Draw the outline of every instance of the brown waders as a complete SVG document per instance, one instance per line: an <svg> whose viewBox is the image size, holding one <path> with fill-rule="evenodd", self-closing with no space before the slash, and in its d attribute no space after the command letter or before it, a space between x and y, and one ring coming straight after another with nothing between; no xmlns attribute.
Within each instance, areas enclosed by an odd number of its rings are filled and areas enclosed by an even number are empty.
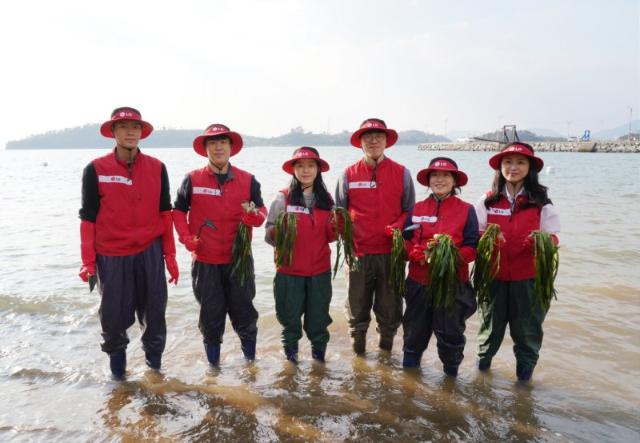
<svg viewBox="0 0 640 443"><path fill-rule="evenodd" d="M393 345L393 339L402 320L402 300L401 295L395 294L388 282L389 278L390 254L369 254L359 258L360 264L359 270L355 272L347 271L348 297L346 303L346 311L354 352L362 355L365 351L366 335L371 318L371 312L372 307L378 324L377 331L380 335L379 348L390 351Z"/></svg>

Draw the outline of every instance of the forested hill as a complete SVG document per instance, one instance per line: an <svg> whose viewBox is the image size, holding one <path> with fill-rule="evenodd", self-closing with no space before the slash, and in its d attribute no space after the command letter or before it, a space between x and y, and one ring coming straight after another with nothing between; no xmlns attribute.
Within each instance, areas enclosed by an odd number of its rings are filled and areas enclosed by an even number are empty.
<svg viewBox="0 0 640 443"><path fill-rule="evenodd" d="M7 142L6 149L71 149L94 148L110 148L114 146L113 140L102 137L99 132L99 124L88 124L83 126L48 132L31 136L21 140ZM242 134L245 146L301 146L306 145L315 146L348 145L351 132L345 131L335 134L306 132L302 127L296 127L286 134L268 138L251 136ZM141 146L153 148L181 147L190 146L194 138L203 131L195 129L156 129L148 138L141 142ZM444 137L415 130L399 131L399 143L413 145L424 143L450 141Z"/></svg>

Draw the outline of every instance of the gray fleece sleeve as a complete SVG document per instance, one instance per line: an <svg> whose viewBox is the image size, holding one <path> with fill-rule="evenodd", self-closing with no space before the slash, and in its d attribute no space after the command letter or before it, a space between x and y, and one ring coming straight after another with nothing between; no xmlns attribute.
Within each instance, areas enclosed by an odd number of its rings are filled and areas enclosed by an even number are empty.
<svg viewBox="0 0 640 443"><path fill-rule="evenodd" d="M415 203L415 190L413 182L410 171L405 167L404 171L403 182L403 189L404 187L402 198L402 211L405 212L412 210Z"/></svg>
<svg viewBox="0 0 640 443"><path fill-rule="evenodd" d="M265 229L265 241L272 246L275 246L275 241L273 237L273 232L275 229L275 223L279 214L285 211L285 195L279 191L275 199L272 203L269 210L268 215L266 222Z"/></svg>
<svg viewBox="0 0 640 443"><path fill-rule="evenodd" d="M348 200L348 180L347 182L346 172L343 172L339 178L337 184L335 194L335 206L337 207L348 208L349 201Z"/></svg>

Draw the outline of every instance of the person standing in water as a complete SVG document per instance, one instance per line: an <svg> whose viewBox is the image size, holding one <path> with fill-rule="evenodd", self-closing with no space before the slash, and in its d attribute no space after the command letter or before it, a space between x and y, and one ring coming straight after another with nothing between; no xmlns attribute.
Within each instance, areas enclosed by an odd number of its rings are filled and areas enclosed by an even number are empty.
<svg viewBox="0 0 640 443"><path fill-rule="evenodd" d="M534 149L528 144L520 142L509 143L500 153L490 158L489 164L495 171L492 189L475 204L480 232L484 231L489 223L498 224L501 230L499 239L500 255L499 270L491 288L488 300L479 306L480 318L478 364L478 370L485 371L490 369L492 361L502 342L508 324L514 344L513 348L516 359L516 376L521 383L530 380L538 359L543 337L542 324L547 313L537 302L533 291L535 272L532 232L538 229L550 233L555 244L559 244L557 235L560 230L559 216L547 194L547 188L538 182L538 174L544 164L542 159L535 156Z"/></svg>
<svg viewBox="0 0 640 443"><path fill-rule="evenodd" d="M332 295L331 274L331 254L329 243L336 240L332 210L334 205L333 200L324 183L321 173L329 170L329 165L325 160L321 159L317 150L311 147L300 147L294 151L292 158L283 164L282 169L292 176L289 186L278 193L270 208L266 226L265 240L272 246L276 245L276 222L281 213L292 214L296 217L295 223L296 233L291 262L285 257L281 266L277 266L274 281L274 291L277 318L283 327L282 341L286 358L294 364L298 362L298 343L302 335L303 327L312 346L312 359L324 363L327 344L330 336L328 326L332 321L328 311ZM304 327L301 319L304 315Z"/></svg>
<svg viewBox="0 0 640 443"><path fill-rule="evenodd" d="M436 337L438 352L445 373L453 377L457 376L459 366L463 358L463 352L466 341L464 334L467 319L477 310L475 295L469 281L469 263L475 259L479 234L477 218L473 207L456 196L468 180L467 175L458 169L456 162L446 157L438 157L431 160L427 168L418 172L417 181L431 190L431 194L424 200L417 203L407 216L403 233L409 258L409 268L405 295L406 307L403 320L404 340L403 367L417 367L433 333ZM459 253L458 275L459 281L455 289L455 298L452 307L434 305L434 294L428 290L429 278L429 265L426 259L430 247L441 234L450 235Z"/></svg>
<svg viewBox="0 0 640 443"><path fill-rule="evenodd" d="M249 264L249 275L244 282L233 272L232 251L235 239L241 223L249 228L249 242L252 228L261 226L265 220L267 212L263 202L259 183L253 175L231 164L229 159L240 152L243 146L242 136L221 124L212 124L206 128L202 134L194 139L193 148L197 154L207 158L207 165L188 173L178 189L173 216L179 239L192 254L192 284L194 295L200 306L199 328L202 333L206 355L210 366L219 366L221 345L228 313L234 329L240 338L242 351L248 362L255 359L258 313L252 304L255 293L255 280L252 258Z"/></svg>
<svg viewBox="0 0 640 443"><path fill-rule="evenodd" d="M385 150L395 144L398 139L397 131L388 128L383 120L371 118L362 122L359 129L352 134L350 141L353 146L362 150L364 155L362 159L347 168L338 180L335 199L336 205L348 210L354 225L354 239L356 254L360 262L358 271L349 271L347 276L348 292L346 310L354 354L361 355L365 353L367 332L371 318L372 307L378 324L379 348L385 351L391 351L396 333L402 318L402 294L396 294L389 283L390 259L394 229L402 228L405 218L415 201L415 193L411 175L408 169L386 157Z"/></svg>
<svg viewBox="0 0 640 443"><path fill-rule="evenodd" d="M79 212L82 266L79 275L84 282L97 278L101 301L99 312L103 336L102 350L109 355L112 375L117 379L124 378L126 370L126 349L129 341L126 330L134 323L136 314L143 331L141 338L147 366L159 371L166 340L166 324L167 286L164 268L165 264L171 277L169 282L178 284L179 272L176 261L168 175L165 165L155 158L142 153L138 146L139 141L149 136L153 129L151 124L143 120L139 111L129 106L114 109L110 119L101 125L100 131L103 136L116 139L116 146L111 152L90 162L83 171L82 184L82 206Z"/></svg>

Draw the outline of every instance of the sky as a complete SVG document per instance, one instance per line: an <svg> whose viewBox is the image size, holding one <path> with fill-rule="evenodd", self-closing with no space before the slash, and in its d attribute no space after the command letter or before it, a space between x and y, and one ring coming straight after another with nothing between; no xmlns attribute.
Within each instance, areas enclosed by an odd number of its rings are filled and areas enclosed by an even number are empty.
<svg viewBox="0 0 640 443"><path fill-rule="evenodd" d="M380 117L397 130L415 129L446 135L461 130L488 132L510 123L522 128L543 128L578 136L587 128L593 132L621 125L640 116L640 0L433 1L405 0L280 0L84 1L68 0L44 1L21 0L0 3L0 145L34 134L105 121L116 106L134 106L156 127L203 129L210 123L223 123L244 135L277 136L298 127L315 132L354 131L365 117Z"/></svg>

